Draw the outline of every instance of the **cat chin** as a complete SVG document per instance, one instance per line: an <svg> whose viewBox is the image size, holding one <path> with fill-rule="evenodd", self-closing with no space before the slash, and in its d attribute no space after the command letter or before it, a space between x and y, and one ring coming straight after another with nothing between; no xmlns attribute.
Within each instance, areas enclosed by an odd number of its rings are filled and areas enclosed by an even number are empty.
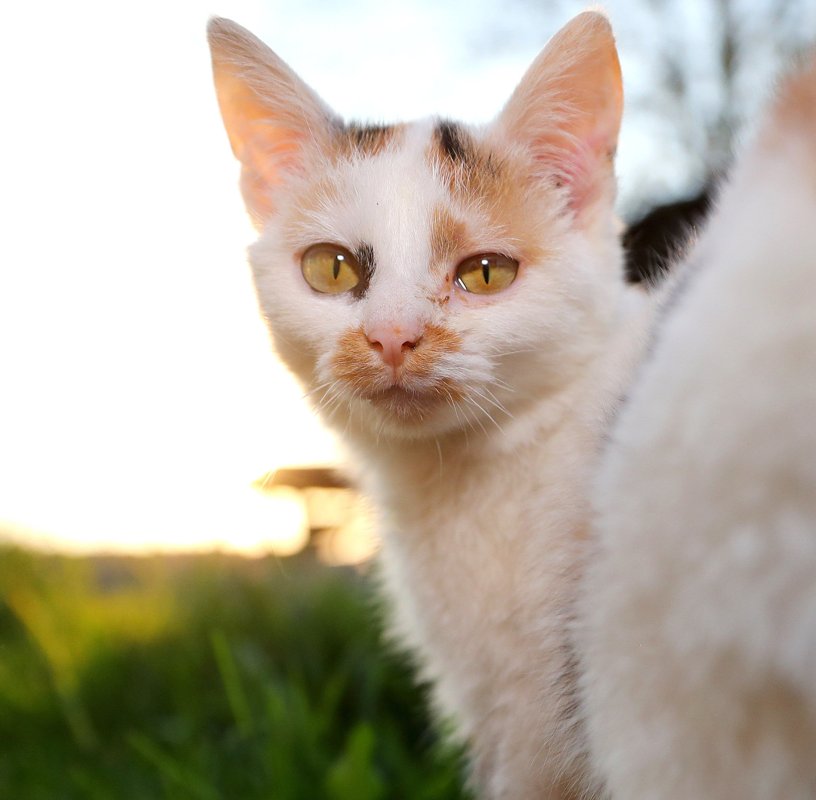
<svg viewBox="0 0 816 800"><path fill-rule="evenodd" d="M380 413L395 420L400 424L419 425L440 406L440 399L436 396L431 397L396 385L389 388L377 391L365 398L366 403L378 409Z"/></svg>
<svg viewBox="0 0 816 800"><path fill-rule="evenodd" d="M365 398L354 397L349 409L349 420L360 435L380 441L384 438L415 441L433 438L453 432L463 427L463 411L456 410L446 398L441 398L436 394L424 394L397 387L377 392ZM350 428L341 422L341 427L348 433Z"/></svg>

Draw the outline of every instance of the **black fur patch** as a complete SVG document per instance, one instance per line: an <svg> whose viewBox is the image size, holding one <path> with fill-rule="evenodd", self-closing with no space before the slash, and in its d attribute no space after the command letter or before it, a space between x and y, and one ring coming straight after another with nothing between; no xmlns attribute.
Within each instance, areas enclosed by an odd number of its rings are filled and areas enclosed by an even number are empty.
<svg viewBox="0 0 816 800"><path fill-rule="evenodd" d="M622 242L626 256L626 278L629 283L644 283L651 287L660 283L678 260L692 235L704 226L712 201L712 189L708 185L697 196L660 206L653 209L629 226L623 237Z"/></svg>
<svg viewBox="0 0 816 800"><path fill-rule="evenodd" d="M361 280L353 290L353 294L357 297L362 297L366 292L376 266L374 250L370 244L363 242L355 249L353 254L361 270Z"/></svg>
<svg viewBox="0 0 816 800"><path fill-rule="evenodd" d="M465 131L456 123L443 120L438 123L436 129L436 135L442 152L450 161L463 163L469 161L472 155L472 146Z"/></svg>
<svg viewBox="0 0 816 800"><path fill-rule="evenodd" d="M364 125L356 123L350 123L344 127L343 133L354 150L364 154L375 154L384 148L392 138L396 128L392 125L377 124L371 125Z"/></svg>

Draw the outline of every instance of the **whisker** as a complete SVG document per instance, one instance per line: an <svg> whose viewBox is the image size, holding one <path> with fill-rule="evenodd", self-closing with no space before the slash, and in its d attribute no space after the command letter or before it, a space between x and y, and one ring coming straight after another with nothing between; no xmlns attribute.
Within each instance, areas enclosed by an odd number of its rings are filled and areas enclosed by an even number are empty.
<svg viewBox="0 0 816 800"><path fill-rule="evenodd" d="M470 404L476 408L481 412L487 416L496 424L492 417L470 396L465 396L465 400ZM471 417L472 421L479 425L479 427L484 434L488 433L487 432L479 417L475 415Z"/></svg>
<svg viewBox="0 0 816 800"><path fill-rule="evenodd" d="M337 382L335 381L329 380L318 385L301 395L301 399L307 399L312 395L324 389L330 385Z"/></svg>
<svg viewBox="0 0 816 800"><path fill-rule="evenodd" d="M499 424L488 411L479 404L476 400L469 396L467 396L466 399L469 403L475 406L484 415L490 420L499 431L503 431ZM485 434L486 432L484 426L479 422L480 426Z"/></svg>
<svg viewBox="0 0 816 800"><path fill-rule="evenodd" d="M512 418L512 415L495 397L490 390L485 387L486 394L474 387L470 387L470 391L471 391L484 400L503 413Z"/></svg>
<svg viewBox="0 0 816 800"><path fill-rule="evenodd" d="M540 352L541 348L521 348L516 350L506 351L500 350L496 350L495 353L500 356L508 356L527 353Z"/></svg>
<svg viewBox="0 0 816 800"><path fill-rule="evenodd" d="M511 393L515 393L516 389L501 379L495 376L491 378L492 383L504 390Z"/></svg>
<svg viewBox="0 0 816 800"><path fill-rule="evenodd" d="M455 414L458 423L464 434L466 442L466 449L469 449L469 439L467 429L463 424L462 419L460 416L459 409L455 402L449 389L443 389L443 390L447 396L448 401Z"/></svg>

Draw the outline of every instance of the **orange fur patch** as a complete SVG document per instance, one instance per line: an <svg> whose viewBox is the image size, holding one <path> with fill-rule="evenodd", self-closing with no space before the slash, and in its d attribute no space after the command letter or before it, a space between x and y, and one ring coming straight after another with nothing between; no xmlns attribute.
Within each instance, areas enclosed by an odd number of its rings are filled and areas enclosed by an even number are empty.
<svg viewBox="0 0 816 800"><path fill-rule="evenodd" d="M378 390L382 388L383 380L382 375L386 375L386 383L390 385L391 379L387 375L379 358L362 328L348 331L340 338L332 363L332 370L336 377L359 389L364 393L367 388ZM459 351L462 343L458 334L440 325L428 325L415 345L406 355L401 369L400 380L410 387L411 379L429 380L433 378L433 371L442 356Z"/></svg>
<svg viewBox="0 0 816 800"><path fill-rule="evenodd" d="M414 348L407 353L395 384L391 371L382 363L362 329L349 330L340 339L331 364L335 377L345 383L361 396L368 399L406 421L421 419L437 405L462 399L463 393L456 382L446 377L434 378L434 372L442 356L461 350L461 338L449 329L436 325L428 325ZM414 389L417 380L425 385L420 389Z"/></svg>
<svg viewBox="0 0 816 800"><path fill-rule="evenodd" d="M437 133L432 140L427 156L432 168L440 174L454 203L466 211L471 207L485 218L493 238L506 238L514 243L513 252L505 253L527 264L543 263L549 256L547 228L559 213L563 212L563 201L557 191L538 175L530 157L520 151L496 152L485 143L478 141L467 131L456 126L456 137L453 142ZM444 237L445 216L440 214L440 247L453 242L451 237ZM457 244L469 246L466 228L463 224L457 235ZM473 254L469 252L460 252L462 256ZM436 227L437 215L435 211L434 222ZM454 215L447 212L448 220Z"/></svg>
<svg viewBox="0 0 816 800"><path fill-rule="evenodd" d="M809 170L816 178L816 57L811 57L804 68L784 81L763 132L762 137L766 146L776 149L786 147L786 140L791 136L804 138L811 156L809 160Z"/></svg>
<svg viewBox="0 0 816 800"><path fill-rule="evenodd" d="M331 363L332 371L336 377L363 393L372 384L377 365L376 355L362 328L345 332L339 340Z"/></svg>
<svg viewBox="0 0 816 800"><path fill-rule="evenodd" d="M468 244L468 239L464 222L456 217L448 207L439 206L434 209L431 226L431 268L443 271L456 259L465 255Z"/></svg>
<svg viewBox="0 0 816 800"><path fill-rule="evenodd" d="M460 350L462 342L458 334L440 325L427 325L420 340L412 351L408 353L403 368L409 377L428 379L432 378L434 368L441 357Z"/></svg>

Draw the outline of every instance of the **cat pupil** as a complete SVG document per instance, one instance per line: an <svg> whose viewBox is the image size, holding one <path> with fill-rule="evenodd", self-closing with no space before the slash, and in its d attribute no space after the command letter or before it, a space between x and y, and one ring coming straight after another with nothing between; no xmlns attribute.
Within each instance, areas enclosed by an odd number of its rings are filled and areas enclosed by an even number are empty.
<svg viewBox="0 0 816 800"><path fill-rule="evenodd" d="M490 272L489 261L486 259L482 259L482 267L483 277L485 284L489 284Z"/></svg>
<svg viewBox="0 0 816 800"><path fill-rule="evenodd" d="M340 270L341 263L344 259L343 254L338 254L335 258L333 266L333 279L337 280Z"/></svg>

